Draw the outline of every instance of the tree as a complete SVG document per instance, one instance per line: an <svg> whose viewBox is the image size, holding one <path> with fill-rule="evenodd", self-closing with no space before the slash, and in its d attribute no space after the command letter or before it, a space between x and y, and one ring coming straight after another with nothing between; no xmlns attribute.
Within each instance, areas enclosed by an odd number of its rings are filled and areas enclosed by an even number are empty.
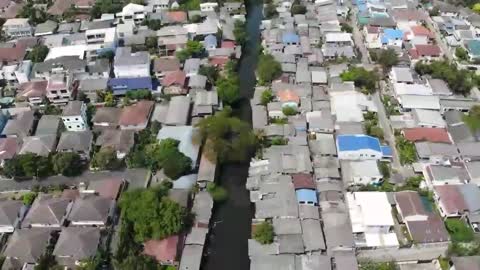
<svg viewBox="0 0 480 270"><path fill-rule="evenodd" d="M477 3L473 5L472 9L475 13L480 14L480 3Z"/></svg>
<svg viewBox="0 0 480 270"><path fill-rule="evenodd" d="M192 40L188 40L186 44L186 48L182 50L178 51L177 50L176 56L179 60L179 61L183 62L187 59L193 57L199 57L203 55L204 49L203 45L201 42Z"/></svg>
<svg viewBox="0 0 480 270"><path fill-rule="evenodd" d="M414 163L417 159L417 155L415 146L412 142L408 141L403 137L397 137L396 142L396 146L399 151L400 160L401 164L410 164Z"/></svg>
<svg viewBox="0 0 480 270"><path fill-rule="evenodd" d="M215 183L211 182L213 183L208 183L206 189L209 193L214 201L216 202L220 202L225 201L228 197L228 193L224 187L218 186Z"/></svg>
<svg viewBox="0 0 480 270"><path fill-rule="evenodd" d="M184 175L191 170L191 159L179 151L178 150L174 152L173 153L173 154L163 161L162 167L163 167L165 175L174 180L179 178L180 176Z"/></svg>
<svg viewBox="0 0 480 270"><path fill-rule="evenodd" d="M115 98L111 92L106 92L104 98L105 106L108 107L112 107L116 106L116 102Z"/></svg>
<svg viewBox="0 0 480 270"><path fill-rule="evenodd" d="M65 176L75 176L81 174L82 171L81 160L80 156L76 153L70 152L61 152L56 154L55 154L53 158L53 167L55 172L59 174L61 174Z"/></svg>
<svg viewBox="0 0 480 270"><path fill-rule="evenodd" d="M32 153L27 153L18 155L13 158L6 161L3 170L3 174L8 177L14 178L29 177L27 178L36 177L43 177L47 176L51 174L51 166L50 161L48 157L38 156Z"/></svg>
<svg viewBox="0 0 480 270"><path fill-rule="evenodd" d="M228 105L232 105L236 103L240 98L240 85L239 78L236 74L232 74L224 77L220 77L217 81L216 83L217 91L219 97L224 103Z"/></svg>
<svg viewBox="0 0 480 270"><path fill-rule="evenodd" d="M218 78L219 74L218 68L214 66L208 66L202 65L199 70L199 74L207 77L207 78L210 83L214 83Z"/></svg>
<svg viewBox="0 0 480 270"><path fill-rule="evenodd" d="M28 192L22 196L22 201L24 205L28 206L32 205L33 202L37 196L37 193L35 192Z"/></svg>
<svg viewBox="0 0 480 270"><path fill-rule="evenodd" d="M57 265L57 263L54 256L50 253L46 252L48 253L41 255L39 259L38 260L37 265L34 266L34 270L53 270Z"/></svg>
<svg viewBox="0 0 480 270"><path fill-rule="evenodd" d="M155 170L158 169L163 168L165 173L169 178L173 179L177 179L181 176L190 171L191 167L191 159L178 150L179 141L172 139L168 138L163 140L159 143L153 143L145 148L146 156L145 163L151 168Z"/></svg>
<svg viewBox="0 0 480 270"><path fill-rule="evenodd" d="M197 14L193 15L190 19L190 21L193 23L199 23L203 21L203 19L201 15Z"/></svg>
<svg viewBox="0 0 480 270"><path fill-rule="evenodd" d="M253 238L258 242L264 245L273 243L274 237L275 236L273 227L271 223L266 221L265 221L254 227L254 228Z"/></svg>
<svg viewBox="0 0 480 270"><path fill-rule="evenodd" d="M34 25L36 25L44 22L48 19L48 15L47 14L44 10L35 8L33 4L33 1L28 1L21 9L17 15L18 18L28 18L29 22Z"/></svg>
<svg viewBox="0 0 480 270"><path fill-rule="evenodd" d="M282 108L282 113L287 116L297 115L295 114L297 114L297 110L294 108L290 106L286 106Z"/></svg>
<svg viewBox="0 0 480 270"><path fill-rule="evenodd" d="M368 71L362 67L350 67L347 71L343 72L340 76L343 81L353 81L356 87L365 88L369 93L373 93L376 89L376 85L379 79L375 71Z"/></svg>
<svg viewBox="0 0 480 270"><path fill-rule="evenodd" d="M291 8L291 11L292 15L301 14L305 14L307 12L307 8L303 5L298 3L299 2L295 3L295 1Z"/></svg>
<svg viewBox="0 0 480 270"><path fill-rule="evenodd" d="M157 41L158 41L156 36L152 36L154 37L147 37L145 41L145 45L148 49L150 52L154 53L156 52L158 48L157 49L158 44Z"/></svg>
<svg viewBox="0 0 480 270"><path fill-rule="evenodd" d="M117 159L116 152L113 148L109 147L102 149L96 153L95 154L92 161L92 166L97 168L101 170L113 170L119 167L119 162Z"/></svg>
<svg viewBox="0 0 480 270"><path fill-rule="evenodd" d="M263 91L261 95L261 104L265 106L272 101L273 101L274 97L275 97L271 89L266 89L268 90Z"/></svg>
<svg viewBox="0 0 480 270"><path fill-rule="evenodd" d="M468 59L468 53L465 49L461 47L457 47L455 51L455 55L459 60L463 61L467 61Z"/></svg>
<svg viewBox="0 0 480 270"><path fill-rule="evenodd" d="M35 45L32 50L33 51L30 51L27 57L28 60L30 60L35 63L39 63L44 61L49 52L49 48L47 46L43 45Z"/></svg>
<svg viewBox="0 0 480 270"><path fill-rule="evenodd" d="M256 72L261 84L265 84L270 83L276 78L282 74L281 64L275 60L273 56L269 54L265 54L267 55L260 55Z"/></svg>
<svg viewBox="0 0 480 270"><path fill-rule="evenodd" d="M149 29L156 31L160 29L161 29L162 25L161 20L149 19L147 21L146 19L146 24Z"/></svg>
<svg viewBox="0 0 480 270"><path fill-rule="evenodd" d="M143 189L137 189L124 193L121 198L119 203L122 215L122 219L133 224L133 237L136 242L141 243L149 239L162 239L180 232L185 228L185 222L187 215L186 209L167 197L168 191L165 187L161 186L155 188Z"/></svg>
<svg viewBox="0 0 480 270"><path fill-rule="evenodd" d="M143 100L143 99L147 100L151 100L152 98L152 93L150 90L146 89L143 89L139 90L135 90L129 91L126 93L126 97L133 100Z"/></svg>
<svg viewBox="0 0 480 270"><path fill-rule="evenodd" d="M246 29L246 23L240 20L236 20L234 23L234 27L233 32L235 39L235 41L239 44L243 46L246 42L248 37Z"/></svg>
<svg viewBox="0 0 480 270"><path fill-rule="evenodd" d="M377 58L377 62L382 65L384 72L385 72L393 66L397 64L398 62L398 57L394 49L388 49L386 50L381 50L378 54Z"/></svg>
<svg viewBox="0 0 480 270"><path fill-rule="evenodd" d="M278 12L277 12L275 4L271 3L268 3L265 8L264 10L265 18L267 19L271 19L277 16L278 16Z"/></svg>
<svg viewBox="0 0 480 270"><path fill-rule="evenodd" d="M198 128L193 139L195 143L200 144L205 141L205 144L203 148L208 159L213 162L217 162L217 155L220 162L240 162L248 160L250 154L256 144L256 139L255 135L248 124L237 118L231 116L232 111L230 107L225 107L223 111L218 112L213 116L201 119L195 126Z"/></svg>
<svg viewBox="0 0 480 270"><path fill-rule="evenodd" d="M480 131L480 105L475 105L473 106L472 106L468 114L463 116L463 119L464 121L473 133L476 133L479 129Z"/></svg>
<svg viewBox="0 0 480 270"><path fill-rule="evenodd" d="M341 23L341 31L343 32L352 33L353 31L353 27L351 26L347 23Z"/></svg>
<svg viewBox="0 0 480 270"><path fill-rule="evenodd" d="M457 242L469 242L473 240L474 239L474 235L473 231L463 220L459 219L447 219L445 222L446 227L451 237L452 241Z"/></svg>
<svg viewBox="0 0 480 270"><path fill-rule="evenodd" d="M431 17L435 16L439 16L440 12L440 11L439 7L435 6L436 7L431 8L429 12L429 14Z"/></svg>
<svg viewBox="0 0 480 270"><path fill-rule="evenodd" d="M95 1L95 3L90 12L90 15L94 18L100 18L102 14L107 13L117 13L121 11L124 5L124 1L108 0L97 0L99 1Z"/></svg>

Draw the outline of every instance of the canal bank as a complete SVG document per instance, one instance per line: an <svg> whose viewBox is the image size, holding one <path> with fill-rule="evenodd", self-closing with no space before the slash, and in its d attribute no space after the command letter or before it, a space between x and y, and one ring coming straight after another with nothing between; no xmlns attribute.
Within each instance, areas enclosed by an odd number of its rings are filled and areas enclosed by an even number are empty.
<svg viewBox="0 0 480 270"><path fill-rule="evenodd" d="M223 203L215 205L213 215L210 223L211 227L206 250L206 257L204 257L202 269L207 270L248 270L250 266L248 254L248 240L251 234L251 222L253 209L250 202L249 193L245 186L248 175L249 162L241 164L227 164L223 165L220 171L219 178L221 185L229 192L229 197L227 201ZM240 89L243 100L238 108L235 110L237 115L244 121L251 123L251 111L249 100L253 94L256 81L255 74L255 69L258 58L258 43L260 35L259 27L262 19L262 5L258 3L247 4L247 28L248 40L243 49L243 54L239 64L238 72L240 80Z"/></svg>

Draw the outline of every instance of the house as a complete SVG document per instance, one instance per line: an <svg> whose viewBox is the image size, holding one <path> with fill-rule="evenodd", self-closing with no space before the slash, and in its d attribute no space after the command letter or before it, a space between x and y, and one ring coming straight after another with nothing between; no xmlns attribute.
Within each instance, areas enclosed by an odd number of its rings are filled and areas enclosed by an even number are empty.
<svg viewBox="0 0 480 270"><path fill-rule="evenodd" d="M133 53L131 51L131 47L120 47L116 49L116 53L114 59L114 71L115 77L120 78L146 77L150 76L150 64L151 62L150 57L150 53L141 51Z"/></svg>
<svg viewBox="0 0 480 270"><path fill-rule="evenodd" d="M8 37L13 38L28 37L33 35L33 27L29 24L29 20L25 18L12 18L14 19L10 19L6 20L2 27L2 30Z"/></svg>
<svg viewBox="0 0 480 270"><path fill-rule="evenodd" d="M37 127L35 133L36 136L45 135L57 135L60 127L60 117L56 115L43 115L40 119L37 125Z"/></svg>
<svg viewBox="0 0 480 270"><path fill-rule="evenodd" d="M78 88L79 94L83 93L91 102L95 102L98 101L97 93L100 92L106 91L108 83L108 79L106 78L95 78L93 79L85 79L80 81Z"/></svg>
<svg viewBox="0 0 480 270"><path fill-rule="evenodd" d="M182 126L187 124L190 116L191 98L187 96L175 96L171 98L166 115L164 124L171 126Z"/></svg>
<svg viewBox="0 0 480 270"><path fill-rule="evenodd" d="M354 44L352 38L352 34L348 33L327 33L325 36L325 44L327 45L346 46L353 46Z"/></svg>
<svg viewBox="0 0 480 270"><path fill-rule="evenodd" d="M54 34L56 30L58 27L58 23L54 21L50 20L48 20L43 23L38 24L35 28L35 36L41 36L50 35Z"/></svg>
<svg viewBox="0 0 480 270"><path fill-rule="evenodd" d="M186 77L191 77L189 76L197 75L199 71L200 67L200 58L190 58L186 60L183 67L183 71L186 75Z"/></svg>
<svg viewBox="0 0 480 270"><path fill-rule="evenodd" d="M28 136L32 133L34 121L34 111L28 110L19 113L15 115L8 121L3 129L2 134L7 137L22 138Z"/></svg>
<svg viewBox="0 0 480 270"><path fill-rule="evenodd" d="M180 70L180 62L175 58L156 58L154 61L153 66L153 70L156 76L156 77L160 79L164 77L167 73Z"/></svg>
<svg viewBox="0 0 480 270"><path fill-rule="evenodd" d="M392 68L389 75L392 82L393 83L403 83L410 84L414 82L412 73L410 68L408 67L392 67Z"/></svg>
<svg viewBox="0 0 480 270"><path fill-rule="evenodd" d="M470 61L474 62L480 59L480 40L474 39L472 40L470 40L466 41L465 47L466 47Z"/></svg>
<svg viewBox="0 0 480 270"><path fill-rule="evenodd" d="M395 224L392 215L392 208L385 192L355 192L351 193L346 193L345 195L350 215L352 230L355 237L355 245L358 247L398 247L399 243L396 234L392 229Z"/></svg>
<svg viewBox="0 0 480 270"><path fill-rule="evenodd" d="M205 2L200 4L200 11L205 12L209 12L216 11L217 7L218 7L218 3L214 2Z"/></svg>
<svg viewBox="0 0 480 270"><path fill-rule="evenodd" d="M40 258L46 251L51 239L51 230L47 229L41 229L38 228L34 229L17 229L10 238L2 255L6 257L2 268L9 269L25 269L28 267L33 267Z"/></svg>
<svg viewBox="0 0 480 270"><path fill-rule="evenodd" d="M192 116L202 117L208 115L212 115L219 107L219 102L218 93L215 91L197 90L195 94L195 98Z"/></svg>
<svg viewBox="0 0 480 270"><path fill-rule="evenodd" d="M384 47L395 47L402 48L404 35L403 31L398 29L386 28L387 29L383 29L383 33L381 34L380 35L381 42Z"/></svg>
<svg viewBox="0 0 480 270"><path fill-rule="evenodd" d="M179 94L185 94L187 93L187 89L185 88L186 78L186 73L183 71L173 71L166 74L162 81L163 90L162 90L164 94L178 95Z"/></svg>
<svg viewBox="0 0 480 270"><path fill-rule="evenodd" d="M88 195L75 200L70 213L67 219L71 222L71 226L88 226L105 227L113 216L114 212L115 201L111 200L111 199L95 195Z"/></svg>
<svg viewBox="0 0 480 270"><path fill-rule="evenodd" d="M210 182L214 182L216 178L216 173L218 168L217 163L217 161L213 162L204 154L202 154L200 160L199 168L198 172L197 181L199 183L200 187L206 187L206 185Z"/></svg>
<svg viewBox="0 0 480 270"><path fill-rule="evenodd" d="M421 59L429 61L433 60L437 60L442 56L442 52L439 46L438 45L434 45L428 44L426 45L418 44L413 46L413 48L408 51L411 59L413 60L417 60Z"/></svg>
<svg viewBox="0 0 480 270"><path fill-rule="evenodd" d="M206 76L202 75L193 75L189 77L188 84L188 88L194 90L202 90L206 88L207 78Z"/></svg>
<svg viewBox="0 0 480 270"><path fill-rule="evenodd" d="M414 142L424 141L436 143L443 143L452 144L450 137L446 129L440 128L433 128L422 127L418 128L414 128L404 129L402 132L406 140Z"/></svg>
<svg viewBox="0 0 480 270"><path fill-rule="evenodd" d="M62 56L49 59L44 61L40 63L35 63L32 70L32 74L34 78L49 80L53 74L60 74L67 75L71 73L74 74L80 74L85 73L87 66L86 61L75 56Z"/></svg>
<svg viewBox="0 0 480 270"><path fill-rule="evenodd" d="M376 185L380 185L383 179L383 176L378 167L377 160L350 160L348 161L342 161L341 164L342 176L345 184L350 185L370 185L368 184Z"/></svg>
<svg viewBox="0 0 480 270"><path fill-rule="evenodd" d="M19 87L17 97L26 100L30 105L35 106L42 104L47 92L46 89L47 85L47 81L30 81L32 82L28 82L20 84Z"/></svg>
<svg viewBox="0 0 480 270"><path fill-rule="evenodd" d="M90 155L91 147L93 136L91 131L82 131L74 132L68 131L62 133L59 141L57 147L57 152L72 152L76 153L80 155L82 159L89 159Z"/></svg>
<svg viewBox="0 0 480 270"><path fill-rule="evenodd" d="M0 233L12 233L16 229L20 227L20 224L24 217L26 212L27 208L21 201L15 200L2 200L0 203Z"/></svg>
<svg viewBox="0 0 480 270"><path fill-rule="evenodd" d="M55 256L55 260L59 265L74 269L82 262L95 256L100 243L100 238L101 234L99 228L91 227L64 227L60 233L60 234L52 254Z"/></svg>
<svg viewBox="0 0 480 270"><path fill-rule="evenodd" d="M19 44L15 44L11 47L0 48L0 60L4 63L11 64L18 63L23 61L26 55L27 51L27 47Z"/></svg>
<svg viewBox="0 0 480 270"><path fill-rule="evenodd" d="M118 199L121 192L125 185L125 181L121 178L117 177L111 177L104 179L95 181L91 181L88 186L87 190L82 192L86 194L90 193L94 193L101 197L107 198L115 201Z"/></svg>
<svg viewBox="0 0 480 270"><path fill-rule="evenodd" d="M47 97L51 103L56 104L65 104L69 102L72 98L73 94L77 91L78 85L78 81L74 81L72 73L68 75L60 74L52 74L48 80L47 85Z"/></svg>
<svg viewBox="0 0 480 270"><path fill-rule="evenodd" d="M85 131L88 126L86 114L86 105L81 101L70 101L64 108L62 114L62 120L64 125L68 131Z"/></svg>
<svg viewBox="0 0 480 270"><path fill-rule="evenodd" d="M422 109L413 109L413 116L417 126L424 127L440 128L444 128L446 127L446 123L443 118L439 111L430 110Z"/></svg>
<svg viewBox="0 0 480 270"><path fill-rule="evenodd" d="M411 27L410 26L410 31L406 33L406 39L413 45L426 45L430 44L435 37L435 36L430 30L425 27L421 25L416 25Z"/></svg>
<svg viewBox="0 0 480 270"><path fill-rule="evenodd" d="M10 159L14 157L16 154L20 146L19 139L14 137L9 137L11 138L0 138L0 167L4 167L5 161Z"/></svg>
<svg viewBox="0 0 480 270"><path fill-rule="evenodd" d="M378 138L366 135L358 134L356 135L339 135L336 142L338 154L338 158L341 160L355 160L378 159L382 159L382 152Z"/></svg>
<svg viewBox="0 0 480 270"><path fill-rule="evenodd" d="M70 211L72 205L72 201L70 199L61 197L56 197L51 194L40 193L33 203L25 218L22 223L22 228L59 228L63 226L66 220L66 217Z"/></svg>
<svg viewBox="0 0 480 270"><path fill-rule="evenodd" d="M467 162L476 161L480 160L480 155L479 151L480 147L480 142L459 142L461 143L457 143L458 150L463 161Z"/></svg>
<svg viewBox="0 0 480 270"><path fill-rule="evenodd" d="M150 240L146 241L143 245L144 251L143 249L143 254L149 256L153 257L156 261L162 265L174 265L178 264L178 259L177 255L179 250L179 243L180 243L178 235L173 235L161 240Z"/></svg>
<svg viewBox="0 0 480 270"><path fill-rule="evenodd" d="M424 173L426 180L431 182L433 186L434 185L462 184L469 182L468 172L462 167L451 167L436 165L428 165L425 169Z"/></svg>
<svg viewBox="0 0 480 270"><path fill-rule="evenodd" d="M23 138L23 143L21 148L18 154L23 154L32 153L38 156L49 157L50 153L54 152L56 148L55 149L57 138L57 134L44 134L46 135L30 136Z"/></svg>
<svg viewBox="0 0 480 270"><path fill-rule="evenodd" d="M453 93L446 82L445 81L440 79L428 78L427 81L427 85L431 88L434 95L445 96L449 96L453 95Z"/></svg>
<svg viewBox="0 0 480 270"><path fill-rule="evenodd" d="M480 256L463 256L461 257L451 257L450 262L450 270L475 270L480 269Z"/></svg>
<svg viewBox="0 0 480 270"><path fill-rule="evenodd" d="M459 155L457 147L451 144L440 143L424 142L416 142L415 145L418 157L423 160L427 160L435 164L439 164L443 162L447 159L460 157Z"/></svg>
<svg viewBox="0 0 480 270"><path fill-rule="evenodd" d="M17 63L12 63L9 65L7 64L1 67L0 73L0 77L5 80L5 81L9 86L16 87L20 84L25 83L29 81L31 76L30 77L32 66L32 60L26 60L24 61L20 61Z"/></svg>
<svg viewBox="0 0 480 270"><path fill-rule="evenodd" d="M157 139L159 142L165 139L169 138L174 139L179 141L178 150L191 159L192 163L192 168L197 167L197 163L199 156L199 145L194 144L192 141L192 137L194 133L194 126L164 126L158 131Z"/></svg>
<svg viewBox="0 0 480 270"><path fill-rule="evenodd" d="M478 187L474 184L468 184L458 185L452 184L454 185L442 185L434 187L434 197L439 210L441 216L446 218L453 217L459 217L464 215L468 215L477 214L480 210L480 191Z"/></svg>
<svg viewBox="0 0 480 270"><path fill-rule="evenodd" d="M419 194L415 191L401 191L394 194L395 201L397 210L401 219L401 222L405 224L413 242L416 244L439 243L447 243L449 240L449 235L441 218L431 210L427 210Z"/></svg>
<svg viewBox="0 0 480 270"><path fill-rule="evenodd" d="M102 132L98 137L95 144L102 149L112 148L116 153L117 158L120 159L125 158L130 151L134 144L134 130L125 130L107 129L102 131Z"/></svg>
<svg viewBox="0 0 480 270"><path fill-rule="evenodd" d="M147 12L146 6L132 3L129 3L122 8L122 12L116 13L116 17L124 21L125 22L133 21L136 25L140 25L146 18Z"/></svg>
<svg viewBox="0 0 480 270"><path fill-rule="evenodd" d="M119 123L120 129L125 130L135 130L137 131L145 129L149 121L154 105L154 101L143 100L131 105L123 108L119 118Z"/></svg>
<svg viewBox="0 0 480 270"><path fill-rule="evenodd" d="M207 35L204 40L203 42L204 44L204 48L207 50L213 50L217 48L218 41L215 35Z"/></svg>
<svg viewBox="0 0 480 270"><path fill-rule="evenodd" d="M97 108L95 114L92 119L93 125L94 130L115 129L118 127L119 123L119 119L122 112L122 108L112 107L99 107L101 108Z"/></svg>
<svg viewBox="0 0 480 270"><path fill-rule="evenodd" d="M140 90L149 89L147 90L152 90L153 88L152 84L152 80L150 76L146 77L123 78L113 78L109 79L108 84L109 88L112 90L114 95L124 95L129 91Z"/></svg>
<svg viewBox="0 0 480 270"><path fill-rule="evenodd" d="M5 1L1 3L0 10L0 18L9 19L17 17L18 13L19 13L23 6L20 4L14 1Z"/></svg>
<svg viewBox="0 0 480 270"><path fill-rule="evenodd" d="M110 27L109 25L101 28L89 29L85 31L86 44L85 48L86 58L91 60L95 60L99 56L105 53L110 52L114 52L118 44L118 39L115 27Z"/></svg>

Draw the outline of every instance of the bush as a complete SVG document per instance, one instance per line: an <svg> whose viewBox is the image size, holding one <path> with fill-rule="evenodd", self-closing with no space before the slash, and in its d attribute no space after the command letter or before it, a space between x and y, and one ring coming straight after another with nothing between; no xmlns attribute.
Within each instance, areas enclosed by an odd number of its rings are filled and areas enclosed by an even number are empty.
<svg viewBox="0 0 480 270"><path fill-rule="evenodd" d="M288 106L284 106L286 107L282 108L282 113L287 116L292 116L297 114L297 110L295 108Z"/></svg>
<svg viewBox="0 0 480 270"><path fill-rule="evenodd" d="M82 171L81 160L80 156L76 153L69 152L65 152L63 153L61 152L56 154L53 158L53 166L54 170L57 174L61 174L65 176L73 176L80 175Z"/></svg>
<svg viewBox="0 0 480 270"><path fill-rule="evenodd" d="M292 15L301 14L305 14L307 12L307 8L303 5L295 3L294 3L291 8L291 11Z"/></svg>
<svg viewBox="0 0 480 270"><path fill-rule="evenodd" d="M468 53L465 49L461 47L457 47L455 51L455 55L459 60L464 61L468 60Z"/></svg>
<svg viewBox="0 0 480 270"><path fill-rule="evenodd" d="M455 242L469 242L473 240L474 239L474 235L473 231L463 220L459 219L447 219L445 222L446 227L451 237L451 240Z"/></svg>
<svg viewBox="0 0 480 270"><path fill-rule="evenodd" d="M399 136L396 140L396 146L399 152L400 157L400 161L402 165L407 164L411 164L417 161L417 155L415 146L412 142L408 141L403 137Z"/></svg>
<svg viewBox="0 0 480 270"><path fill-rule="evenodd" d="M260 224L256 226L254 232L253 236L256 241L264 245L273 243L274 237L274 229L271 223L265 221Z"/></svg>
<svg viewBox="0 0 480 270"><path fill-rule="evenodd" d="M478 79L476 75L472 72L467 70L459 70L456 65L450 63L446 61L434 61L428 64L421 61L415 65L415 71L421 75L425 75L426 74L430 75L434 78L441 79L445 81L453 92L457 94L465 95L469 94L473 86L478 85Z"/></svg>
<svg viewBox="0 0 480 270"><path fill-rule="evenodd" d="M214 201L217 202L222 202L226 200L227 200L228 196L226 189L220 186L218 186L214 183L208 183L206 188L209 193Z"/></svg>
<svg viewBox="0 0 480 270"><path fill-rule="evenodd" d="M273 101L274 97L275 97L271 89L266 89L268 90L263 91L261 95L261 104L265 106L272 101Z"/></svg>
<svg viewBox="0 0 480 270"><path fill-rule="evenodd" d="M375 71L368 71L362 67L350 67L347 71L343 72L340 76L343 81L353 81L356 87L365 88L370 93L375 93L376 85L379 80L378 76Z"/></svg>
<svg viewBox="0 0 480 270"><path fill-rule="evenodd" d="M270 145L287 145L288 143L288 139L281 137L274 137L276 138L272 138L270 143L272 144Z"/></svg>
<svg viewBox="0 0 480 270"><path fill-rule="evenodd" d="M258 62L257 70L257 76L259 77L260 83L261 84L266 84L270 83L275 79L282 74L282 71L280 63L276 61L272 55L268 54L266 55L260 55Z"/></svg>
<svg viewBox="0 0 480 270"><path fill-rule="evenodd" d="M32 205L33 202L37 196L37 193L35 192L28 192L22 196L22 201L24 205L28 206Z"/></svg>

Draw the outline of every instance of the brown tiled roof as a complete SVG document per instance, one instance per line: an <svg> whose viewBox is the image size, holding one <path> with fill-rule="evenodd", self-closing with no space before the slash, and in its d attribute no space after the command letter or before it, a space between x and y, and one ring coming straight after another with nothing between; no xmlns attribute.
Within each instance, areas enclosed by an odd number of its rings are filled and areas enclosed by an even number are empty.
<svg viewBox="0 0 480 270"><path fill-rule="evenodd" d="M16 46L12 48L0 48L0 61L5 62L19 62L23 60L26 54L26 47L22 46Z"/></svg>
<svg viewBox="0 0 480 270"><path fill-rule="evenodd" d="M175 58L158 58L154 60L154 71L157 72L167 72L180 70L180 62Z"/></svg>
<svg viewBox="0 0 480 270"><path fill-rule="evenodd" d="M415 36L428 36L428 38L432 39L434 38L434 34L428 29L423 26L419 25L411 27L411 30Z"/></svg>
<svg viewBox="0 0 480 270"><path fill-rule="evenodd" d="M175 262L177 255L177 247L180 238L176 235L168 237L162 240L150 240L144 243L144 249L143 254L154 257L158 262Z"/></svg>
<svg viewBox="0 0 480 270"><path fill-rule="evenodd" d="M442 143L446 143L451 144L450 137L446 129L440 128L434 128L418 127L420 128L415 128L403 129L404 137L408 140L413 142L424 141Z"/></svg>
<svg viewBox="0 0 480 270"><path fill-rule="evenodd" d="M48 10L47 13L51 14L52 15L61 15L72 6L73 2L73 0L55 0L53 4Z"/></svg>
<svg viewBox="0 0 480 270"><path fill-rule="evenodd" d="M46 93L47 81L43 80L44 81L34 81L23 83L19 85L19 94L16 96L27 98L38 97L42 97L46 95Z"/></svg>
<svg viewBox="0 0 480 270"><path fill-rule="evenodd" d="M120 116L119 123L122 126L137 125L147 122L154 105L153 101L142 100L135 104L124 108Z"/></svg>
<svg viewBox="0 0 480 270"><path fill-rule="evenodd" d="M297 189L314 189L316 188L312 175L308 174L300 173L296 174L292 174L293 183L296 190Z"/></svg>
<svg viewBox="0 0 480 270"><path fill-rule="evenodd" d="M14 157L19 147L19 142L18 144L17 138L0 138L0 160L5 160L10 159Z"/></svg>
<svg viewBox="0 0 480 270"><path fill-rule="evenodd" d="M464 199L463 195L458 189L455 185L441 185L434 187L435 192L439 198L444 207L444 211L448 214L462 213L464 210L469 209Z"/></svg>
<svg viewBox="0 0 480 270"><path fill-rule="evenodd" d="M416 221L410 221L406 222L407 227L409 231L413 241L417 243L426 243L445 242L449 240L449 235L446 229L443 221L441 217L432 213L426 220Z"/></svg>
<svg viewBox="0 0 480 270"><path fill-rule="evenodd" d="M121 189L123 182L121 178L117 178L113 177L115 178L106 179L98 181L91 182L88 188L88 189L92 190L93 189L99 196L113 200L117 199Z"/></svg>
<svg viewBox="0 0 480 270"><path fill-rule="evenodd" d="M436 57L440 56L442 52L441 51L440 47L436 45L415 45L415 48L410 49L409 52L411 57L415 59L418 58L427 56Z"/></svg>
<svg viewBox="0 0 480 270"><path fill-rule="evenodd" d="M395 193L395 200L397 205L400 209L402 216L404 219L410 216L414 216L418 215L425 216L428 214L425 209L420 197L418 193L414 191L403 191Z"/></svg>
<svg viewBox="0 0 480 270"><path fill-rule="evenodd" d="M167 86L178 85L183 87L185 85L186 75L184 71L181 71L180 70L176 71L169 72L164 76L166 77L162 80L162 84L163 86Z"/></svg>

